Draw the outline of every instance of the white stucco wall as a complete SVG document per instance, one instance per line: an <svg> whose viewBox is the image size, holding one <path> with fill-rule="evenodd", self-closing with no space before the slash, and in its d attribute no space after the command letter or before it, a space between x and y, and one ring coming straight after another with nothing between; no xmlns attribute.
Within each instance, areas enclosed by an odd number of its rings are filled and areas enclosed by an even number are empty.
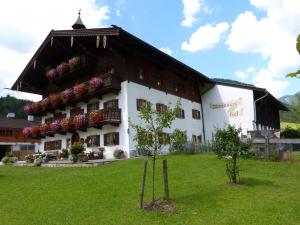
<svg viewBox="0 0 300 225"><path fill-rule="evenodd" d="M204 125L205 135L206 141L212 141L212 135L215 131L216 128L222 128L229 124L237 127L241 127L243 134L247 134L247 130L253 130L254 110L254 99L252 90L222 85L216 85L202 96L203 115L204 121Z"/></svg>
<svg viewBox="0 0 300 225"><path fill-rule="evenodd" d="M156 107L156 103L162 103L166 105L170 104L174 107L176 103L179 98L177 96L170 94L154 89L150 89L147 87L131 82L126 81L127 85L128 109L128 115L132 123L136 124L141 123L141 121L138 116L138 113L136 103L136 99L144 99L151 102L153 105L153 107ZM201 104L185 99L181 99L181 107L185 112L185 119L176 118L173 122L171 129L164 130L166 133L170 133L176 128L187 132L188 141L192 139L192 135L203 135L202 120L192 119L192 109L196 109L201 111ZM131 127L129 130L129 146L130 150L134 150L136 143L133 139L134 139L134 131Z"/></svg>
<svg viewBox="0 0 300 225"><path fill-rule="evenodd" d="M103 109L103 103L109 100L114 99L118 99L118 103L122 113L121 124L118 126L105 125L100 129L92 128L88 128L86 132L81 131L77 130L80 137L86 139L87 136L94 135L100 135L100 146L105 148L104 154L106 158L113 158L113 152L117 149L121 149L125 151L127 156L129 155L128 149L129 149L128 135L127 131L128 127L128 118L127 107L126 82L121 83L121 90L119 94L120 95L110 94L102 96L102 99L90 99L88 103L99 101L99 105L100 109ZM66 141L69 137L71 140L72 133L67 133L66 135L56 134L52 137L47 137L41 140L40 148L39 146L40 151L44 151L44 143L48 141L62 140L62 148L66 148ZM104 146L104 134L111 132L119 132L119 145L113 146ZM87 103L79 102L75 106L83 108L85 113L87 112L87 106L86 108ZM66 113L68 118L70 115L70 109L73 107L66 107L65 111L58 110L55 112L61 112ZM93 148L97 149L100 147L94 147L92 148L86 148L87 152L93 149ZM47 117L51 117L54 115L48 112ZM42 122L44 123L46 117L42 117Z"/></svg>

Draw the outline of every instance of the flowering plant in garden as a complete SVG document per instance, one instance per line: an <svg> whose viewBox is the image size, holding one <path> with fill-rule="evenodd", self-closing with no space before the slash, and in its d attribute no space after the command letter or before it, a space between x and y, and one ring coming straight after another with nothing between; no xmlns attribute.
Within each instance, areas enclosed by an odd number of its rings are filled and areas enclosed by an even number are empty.
<svg viewBox="0 0 300 225"><path fill-rule="evenodd" d="M40 131L43 133L45 133L49 131L50 129L50 128L49 124L45 123L45 124L40 125Z"/></svg>
<svg viewBox="0 0 300 225"><path fill-rule="evenodd" d="M92 124L100 121L103 120L103 116L101 111L99 110L95 111L94 111L89 114L89 123Z"/></svg>
<svg viewBox="0 0 300 225"><path fill-rule="evenodd" d="M60 122L61 128L66 131L67 130L70 128L69 119L65 118L63 118Z"/></svg>
<svg viewBox="0 0 300 225"><path fill-rule="evenodd" d="M71 89L67 89L61 92L61 98L63 103L66 103L72 98L73 94L73 90Z"/></svg>
<svg viewBox="0 0 300 225"><path fill-rule="evenodd" d="M82 83L83 84L79 84L75 86L74 85L73 92L74 90L74 95L77 97L79 97L87 91L87 89L86 84Z"/></svg>
<svg viewBox="0 0 300 225"><path fill-rule="evenodd" d="M81 127L86 125L86 120L85 116L86 115L81 114L74 116L74 117L73 121L75 126L77 127Z"/></svg>
<svg viewBox="0 0 300 225"><path fill-rule="evenodd" d="M51 69L47 71L46 74L47 78L52 79L53 79L57 76L57 72L56 69Z"/></svg>
<svg viewBox="0 0 300 225"><path fill-rule="evenodd" d="M69 71L70 69L70 65L67 63L64 62L62 63L56 67L56 71L59 72L57 73L61 75L62 74Z"/></svg>
<svg viewBox="0 0 300 225"><path fill-rule="evenodd" d="M22 131L23 135L27 137L30 135L31 135L31 128L29 127L25 127Z"/></svg>
<svg viewBox="0 0 300 225"><path fill-rule="evenodd" d="M31 134L34 135L38 135L40 132L40 127L38 126L33 126L31 129Z"/></svg>
<svg viewBox="0 0 300 225"><path fill-rule="evenodd" d="M60 95L57 94L49 96L51 105L54 106L56 106L60 103L61 99Z"/></svg>
<svg viewBox="0 0 300 225"><path fill-rule="evenodd" d="M38 102L34 103L32 103L31 108L33 110L31 111L35 113L39 111L40 109L40 103Z"/></svg>
<svg viewBox="0 0 300 225"><path fill-rule="evenodd" d="M58 132L59 131L61 127L60 122L59 120L57 120L53 121L50 125L50 129L54 132Z"/></svg>
<svg viewBox="0 0 300 225"><path fill-rule="evenodd" d="M49 98L46 98L40 101L41 110L42 109L44 111L46 111L48 106L49 106L50 103Z"/></svg>
<svg viewBox="0 0 300 225"><path fill-rule="evenodd" d="M71 58L68 62L70 66L71 69L75 68L76 66L80 64L80 57L76 56L76 57Z"/></svg>
<svg viewBox="0 0 300 225"><path fill-rule="evenodd" d="M103 80L102 79L98 77L95 77L90 80L89 81L89 91L92 91L96 89L103 84Z"/></svg>

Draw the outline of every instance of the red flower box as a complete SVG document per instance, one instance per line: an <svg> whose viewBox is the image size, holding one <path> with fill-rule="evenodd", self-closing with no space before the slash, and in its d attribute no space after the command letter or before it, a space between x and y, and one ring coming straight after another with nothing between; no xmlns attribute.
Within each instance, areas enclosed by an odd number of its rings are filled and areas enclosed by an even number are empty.
<svg viewBox="0 0 300 225"><path fill-rule="evenodd" d="M70 65L67 63L64 62L62 63L56 67L56 71L57 71L59 75L63 75L61 74L68 72L70 69Z"/></svg>
<svg viewBox="0 0 300 225"><path fill-rule="evenodd" d="M49 96L51 105L55 107L56 106L60 103L61 99L60 95L56 94L57 95L53 95Z"/></svg>
<svg viewBox="0 0 300 225"><path fill-rule="evenodd" d="M99 122L103 120L103 115L101 111L99 110L92 112L89 114L89 124L93 124Z"/></svg>
<svg viewBox="0 0 300 225"><path fill-rule="evenodd" d="M103 84L103 80L102 79L98 77L95 77L90 80L89 81L89 91L93 91L99 87Z"/></svg>
<svg viewBox="0 0 300 225"><path fill-rule="evenodd" d="M46 78L53 79L57 76L57 72L56 69L49 69L51 70L47 71L46 75L48 77Z"/></svg>
<svg viewBox="0 0 300 225"><path fill-rule="evenodd" d="M73 69L80 64L81 60L80 61L80 57L76 56L76 57L71 58L68 62L71 69Z"/></svg>
<svg viewBox="0 0 300 225"><path fill-rule="evenodd" d="M32 110L31 105L28 104L24 106L24 109L25 113L29 114L30 112L31 114Z"/></svg>
<svg viewBox="0 0 300 225"><path fill-rule="evenodd" d="M85 93L87 92L87 88L86 84L82 83L83 84L76 85L73 89L73 90L75 97L79 97Z"/></svg>
<svg viewBox="0 0 300 225"><path fill-rule="evenodd" d="M41 133L45 133L49 131L50 131L50 127L49 124L45 123L45 124L40 125L40 129Z"/></svg>
<svg viewBox="0 0 300 225"><path fill-rule="evenodd" d="M36 102L38 103L32 103L31 108L33 113L35 113L39 112L41 108L40 103Z"/></svg>
<svg viewBox="0 0 300 225"><path fill-rule="evenodd" d="M41 110L42 109L44 111L46 111L48 106L49 106L50 103L49 98L46 98L40 101Z"/></svg>
<svg viewBox="0 0 300 225"><path fill-rule="evenodd" d="M73 96L73 91L72 89L68 89L63 91L62 91L60 95L61 95L62 102L65 103L69 102L69 101Z"/></svg>

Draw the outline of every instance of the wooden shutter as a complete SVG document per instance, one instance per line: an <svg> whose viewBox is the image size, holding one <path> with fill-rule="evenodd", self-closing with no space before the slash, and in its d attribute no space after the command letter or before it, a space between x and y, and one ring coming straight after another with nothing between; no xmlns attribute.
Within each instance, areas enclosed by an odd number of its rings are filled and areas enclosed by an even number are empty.
<svg viewBox="0 0 300 225"><path fill-rule="evenodd" d="M114 143L115 145L119 145L119 133L117 132L115 133L114 134Z"/></svg>

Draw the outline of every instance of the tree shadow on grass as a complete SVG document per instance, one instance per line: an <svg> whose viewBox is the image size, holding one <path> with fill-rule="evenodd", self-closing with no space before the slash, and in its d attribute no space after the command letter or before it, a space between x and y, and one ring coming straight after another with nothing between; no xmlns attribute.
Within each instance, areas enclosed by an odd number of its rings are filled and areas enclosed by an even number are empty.
<svg viewBox="0 0 300 225"><path fill-rule="evenodd" d="M275 186L273 182L269 180L266 180L254 178L243 178L240 180L240 184L242 185L251 186Z"/></svg>

